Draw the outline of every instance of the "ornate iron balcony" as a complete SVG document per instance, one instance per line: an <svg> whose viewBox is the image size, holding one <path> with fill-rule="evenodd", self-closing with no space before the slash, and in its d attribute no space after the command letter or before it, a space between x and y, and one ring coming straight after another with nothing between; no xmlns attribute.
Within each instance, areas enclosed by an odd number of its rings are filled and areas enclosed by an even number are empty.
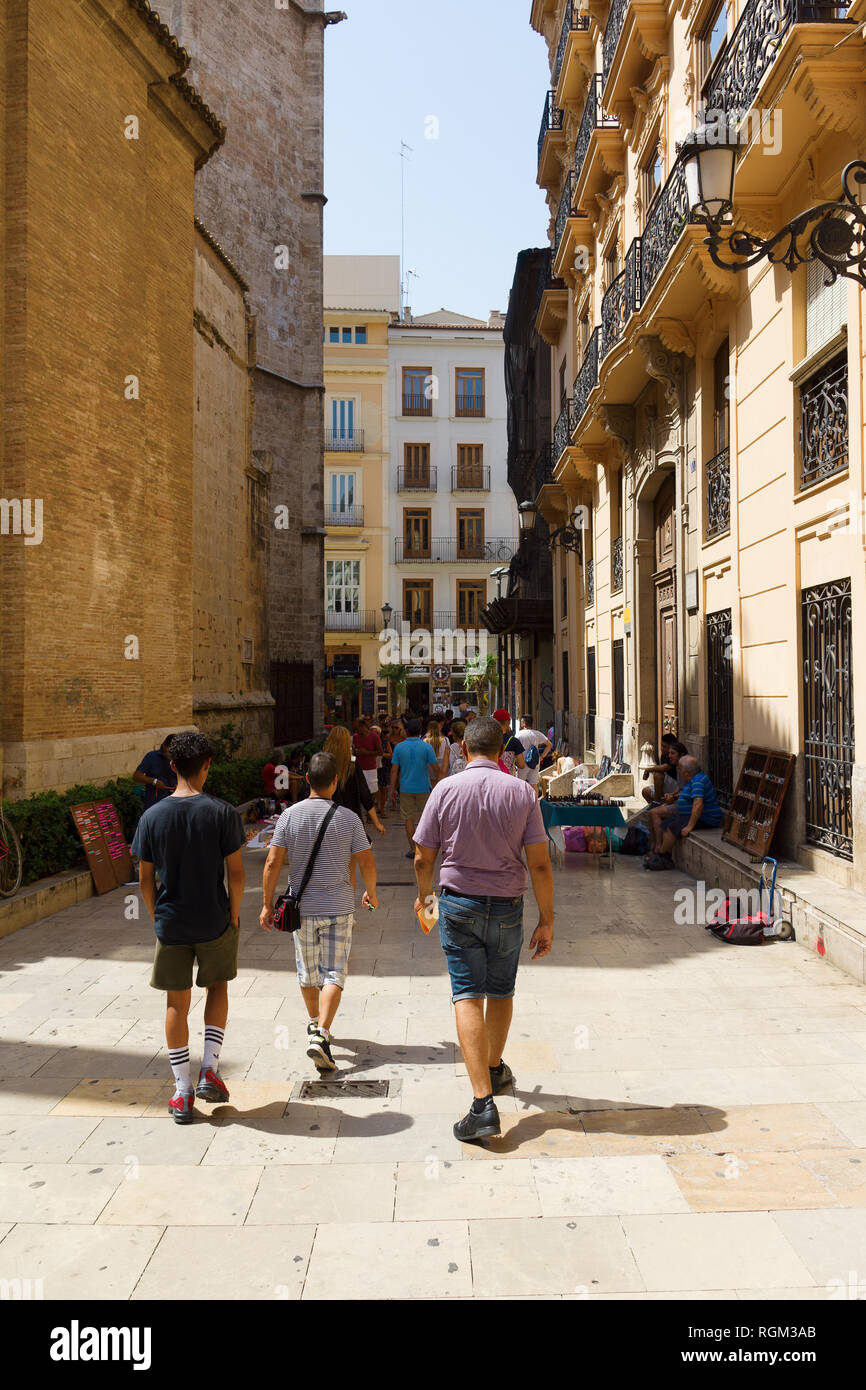
<svg viewBox="0 0 866 1390"><path fill-rule="evenodd" d="M339 526L360 527L364 526L364 510L363 506L336 507L332 506L325 506L325 525L335 527Z"/></svg>
<svg viewBox="0 0 866 1390"><path fill-rule="evenodd" d="M801 415L799 436L801 465L801 485L805 487L848 468L848 377L847 354L843 353L821 368L800 387L800 403Z"/></svg>
<svg viewBox="0 0 866 1390"><path fill-rule="evenodd" d="M593 130L608 128L618 129L619 125L617 118L604 112L601 104L602 74L595 74L590 83L576 140L573 166L575 187L579 179L588 150Z"/></svg>
<svg viewBox="0 0 866 1390"><path fill-rule="evenodd" d="M519 544L518 538L494 538L482 541L471 540L461 545L459 539L454 537L433 538L426 547L410 547L402 537L395 540L395 563L458 563L466 561L502 564L511 560L517 551Z"/></svg>
<svg viewBox="0 0 866 1390"><path fill-rule="evenodd" d="M611 589L612 593L620 592L623 588L623 538L621 534L613 540L611 571Z"/></svg>
<svg viewBox="0 0 866 1390"><path fill-rule="evenodd" d="M622 30L628 6L628 0L612 0L602 40L603 70L603 85L606 85Z"/></svg>
<svg viewBox="0 0 866 1390"><path fill-rule="evenodd" d="M571 401L566 400L561 410L554 427L553 450L554 466L570 443L572 417L571 412Z"/></svg>
<svg viewBox="0 0 866 1390"><path fill-rule="evenodd" d="M589 26L589 14L578 14L578 8L573 0L568 0L552 69L552 78L554 89L558 84L569 35L574 30L587 30Z"/></svg>
<svg viewBox="0 0 866 1390"><path fill-rule="evenodd" d="M550 90L546 96L538 139L538 162L541 160L545 137L550 130L562 130L564 111L554 105L554 93Z"/></svg>
<svg viewBox="0 0 866 1390"><path fill-rule="evenodd" d="M623 338L628 319L640 306L640 238L634 238L627 254L624 268L607 289L602 301L602 332L601 359Z"/></svg>
<svg viewBox="0 0 866 1390"><path fill-rule="evenodd" d="M553 473L554 465L556 461L553 456L553 444L548 444L539 451L535 463L535 494L537 495L543 486L554 481Z"/></svg>
<svg viewBox="0 0 866 1390"><path fill-rule="evenodd" d="M677 162L663 188L658 192L650 208L641 240L640 263L640 303L644 303L661 270L689 220L690 211L684 171L681 164Z"/></svg>
<svg viewBox="0 0 866 1390"><path fill-rule="evenodd" d="M586 560L585 571L585 597L586 605L592 605L595 599L594 582L594 560L590 558Z"/></svg>
<svg viewBox="0 0 866 1390"><path fill-rule="evenodd" d="M725 448L707 463L705 472L706 502L706 520L705 539L710 540L730 530L730 486L729 449Z"/></svg>
<svg viewBox="0 0 866 1390"><path fill-rule="evenodd" d="M598 371L601 328L597 325L589 339L580 369L575 379L573 389L573 412L572 429L578 425L584 413L590 393L598 382Z"/></svg>
<svg viewBox="0 0 866 1390"><path fill-rule="evenodd" d="M838 22L846 20L848 4L830 4L820 0L748 0L716 70L711 75L703 93L703 104L707 113L719 118L719 113L726 113L729 123L739 123L751 107L765 74L775 60L784 36L793 24Z"/></svg>
<svg viewBox="0 0 866 1390"><path fill-rule="evenodd" d="M437 468L433 465L424 472L411 468L400 466L397 470L397 492L424 492L437 490Z"/></svg>
<svg viewBox="0 0 866 1390"><path fill-rule="evenodd" d="M553 252L554 260L558 253L567 220L572 212L574 177L572 170L567 172L556 216Z"/></svg>
<svg viewBox="0 0 866 1390"><path fill-rule="evenodd" d="M364 452L364 430L325 430L325 450L331 452Z"/></svg>

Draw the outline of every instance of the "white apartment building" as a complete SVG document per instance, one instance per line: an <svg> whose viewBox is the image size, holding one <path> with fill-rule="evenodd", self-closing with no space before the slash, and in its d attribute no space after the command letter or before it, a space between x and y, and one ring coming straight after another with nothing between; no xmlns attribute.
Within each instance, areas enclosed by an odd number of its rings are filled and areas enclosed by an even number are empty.
<svg viewBox="0 0 866 1390"><path fill-rule="evenodd" d="M445 310L418 317L400 310L400 261L396 256L325 257L326 619L330 706L345 720L360 710L382 712L390 702L386 683L379 678L381 615L391 609L390 628L402 634L467 633L467 649L488 638L479 614L498 591L495 570L507 567L518 546L516 502L507 482L507 436L502 313L492 312L487 322ZM431 650L406 638L398 663L409 667L405 704L420 714L453 703L466 689L459 644Z"/></svg>
<svg viewBox="0 0 866 1390"><path fill-rule="evenodd" d="M389 329L390 429L390 562L385 586L392 608L414 629L484 633L480 614L496 592L495 570L508 566L519 545L516 502L506 480L507 436L504 370L503 315L494 311L486 322L444 309L415 318L408 309ZM410 671L407 701L410 709L420 711L453 704L465 688L458 648L449 662L447 650L429 664L419 661Z"/></svg>

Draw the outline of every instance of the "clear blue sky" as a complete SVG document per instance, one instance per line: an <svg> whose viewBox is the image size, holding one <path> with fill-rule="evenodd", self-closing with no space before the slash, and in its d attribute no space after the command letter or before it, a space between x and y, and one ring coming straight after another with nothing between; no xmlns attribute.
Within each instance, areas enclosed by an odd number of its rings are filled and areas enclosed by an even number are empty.
<svg viewBox="0 0 866 1390"><path fill-rule="evenodd" d="M400 254L400 145L402 139L414 148L405 167L406 209L406 264L420 274L409 282L408 301L416 315L444 307L485 319L491 309L505 309L519 249L546 244L548 216L543 193L536 185L538 131L549 75L545 43L529 26L529 0L339 0L349 19L325 31L325 180L324 241L326 254ZM438 120L438 138L425 138L435 129L428 116Z"/></svg>

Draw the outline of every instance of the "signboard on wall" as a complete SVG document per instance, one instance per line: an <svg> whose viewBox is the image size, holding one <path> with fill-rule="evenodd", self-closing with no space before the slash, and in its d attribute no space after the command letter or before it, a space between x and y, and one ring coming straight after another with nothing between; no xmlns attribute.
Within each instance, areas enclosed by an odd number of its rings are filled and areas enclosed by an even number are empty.
<svg viewBox="0 0 866 1390"><path fill-rule="evenodd" d="M133 863L114 804L111 800L79 804L70 810L84 849L97 893L102 894L130 881L133 876Z"/></svg>
<svg viewBox="0 0 866 1390"><path fill-rule="evenodd" d="M375 712L375 692L376 684L374 679L365 679L362 681L361 714L372 716Z"/></svg>

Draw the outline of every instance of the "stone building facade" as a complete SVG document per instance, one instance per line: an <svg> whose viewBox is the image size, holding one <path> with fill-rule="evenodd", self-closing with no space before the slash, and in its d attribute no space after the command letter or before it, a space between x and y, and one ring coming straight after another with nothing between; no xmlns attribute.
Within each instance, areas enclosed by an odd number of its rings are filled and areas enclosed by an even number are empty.
<svg viewBox="0 0 866 1390"><path fill-rule="evenodd" d="M168 731L192 725L193 587L190 553L194 507L193 438L194 173L220 145L224 129L184 77L185 60L170 32L144 4L122 0L74 0L60 9L49 0L9 0L0 11L2 159L0 345L3 435L0 480L0 733L3 793L12 796L128 772Z"/></svg>
<svg viewBox="0 0 866 1390"><path fill-rule="evenodd" d="M340 13L324 12L320 0L249 0L243 5L216 5L213 0L172 0L171 29L191 55L190 76L206 101L224 114L228 129L219 160L210 162L196 181L196 212L250 284L249 301L256 325L252 448L260 467L270 477L269 520L268 637L277 742L308 735L322 723L324 686L322 321L323 75L324 30Z"/></svg>
<svg viewBox="0 0 866 1390"><path fill-rule="evenodd" d="M774 847L847 887L866 888L866 692L860 679L866 648L866 566L864 556L863 290L850 278L833 282L818 264L789 267L761 257L741 272L716 266L690 210L678 144L701 121L724 121L740 139L734 191L734 224L766 238L802 211L840 198L843 168L866 153L866 57L863 0L841 5L784 0L687 0L677 4L533 0L530 22L548 44L552 74L539 135L538 179L548 194L553 277L542 297L537 323L551 350L553 427L550 454L542 459L538 505L552 526L576 514L584 531L581 553L556 552L555 692L573 747L593 759L617 751L635 768L643 745L670 729L694 751L729 801L749 745L775 749L797 757Z"/></svg>

